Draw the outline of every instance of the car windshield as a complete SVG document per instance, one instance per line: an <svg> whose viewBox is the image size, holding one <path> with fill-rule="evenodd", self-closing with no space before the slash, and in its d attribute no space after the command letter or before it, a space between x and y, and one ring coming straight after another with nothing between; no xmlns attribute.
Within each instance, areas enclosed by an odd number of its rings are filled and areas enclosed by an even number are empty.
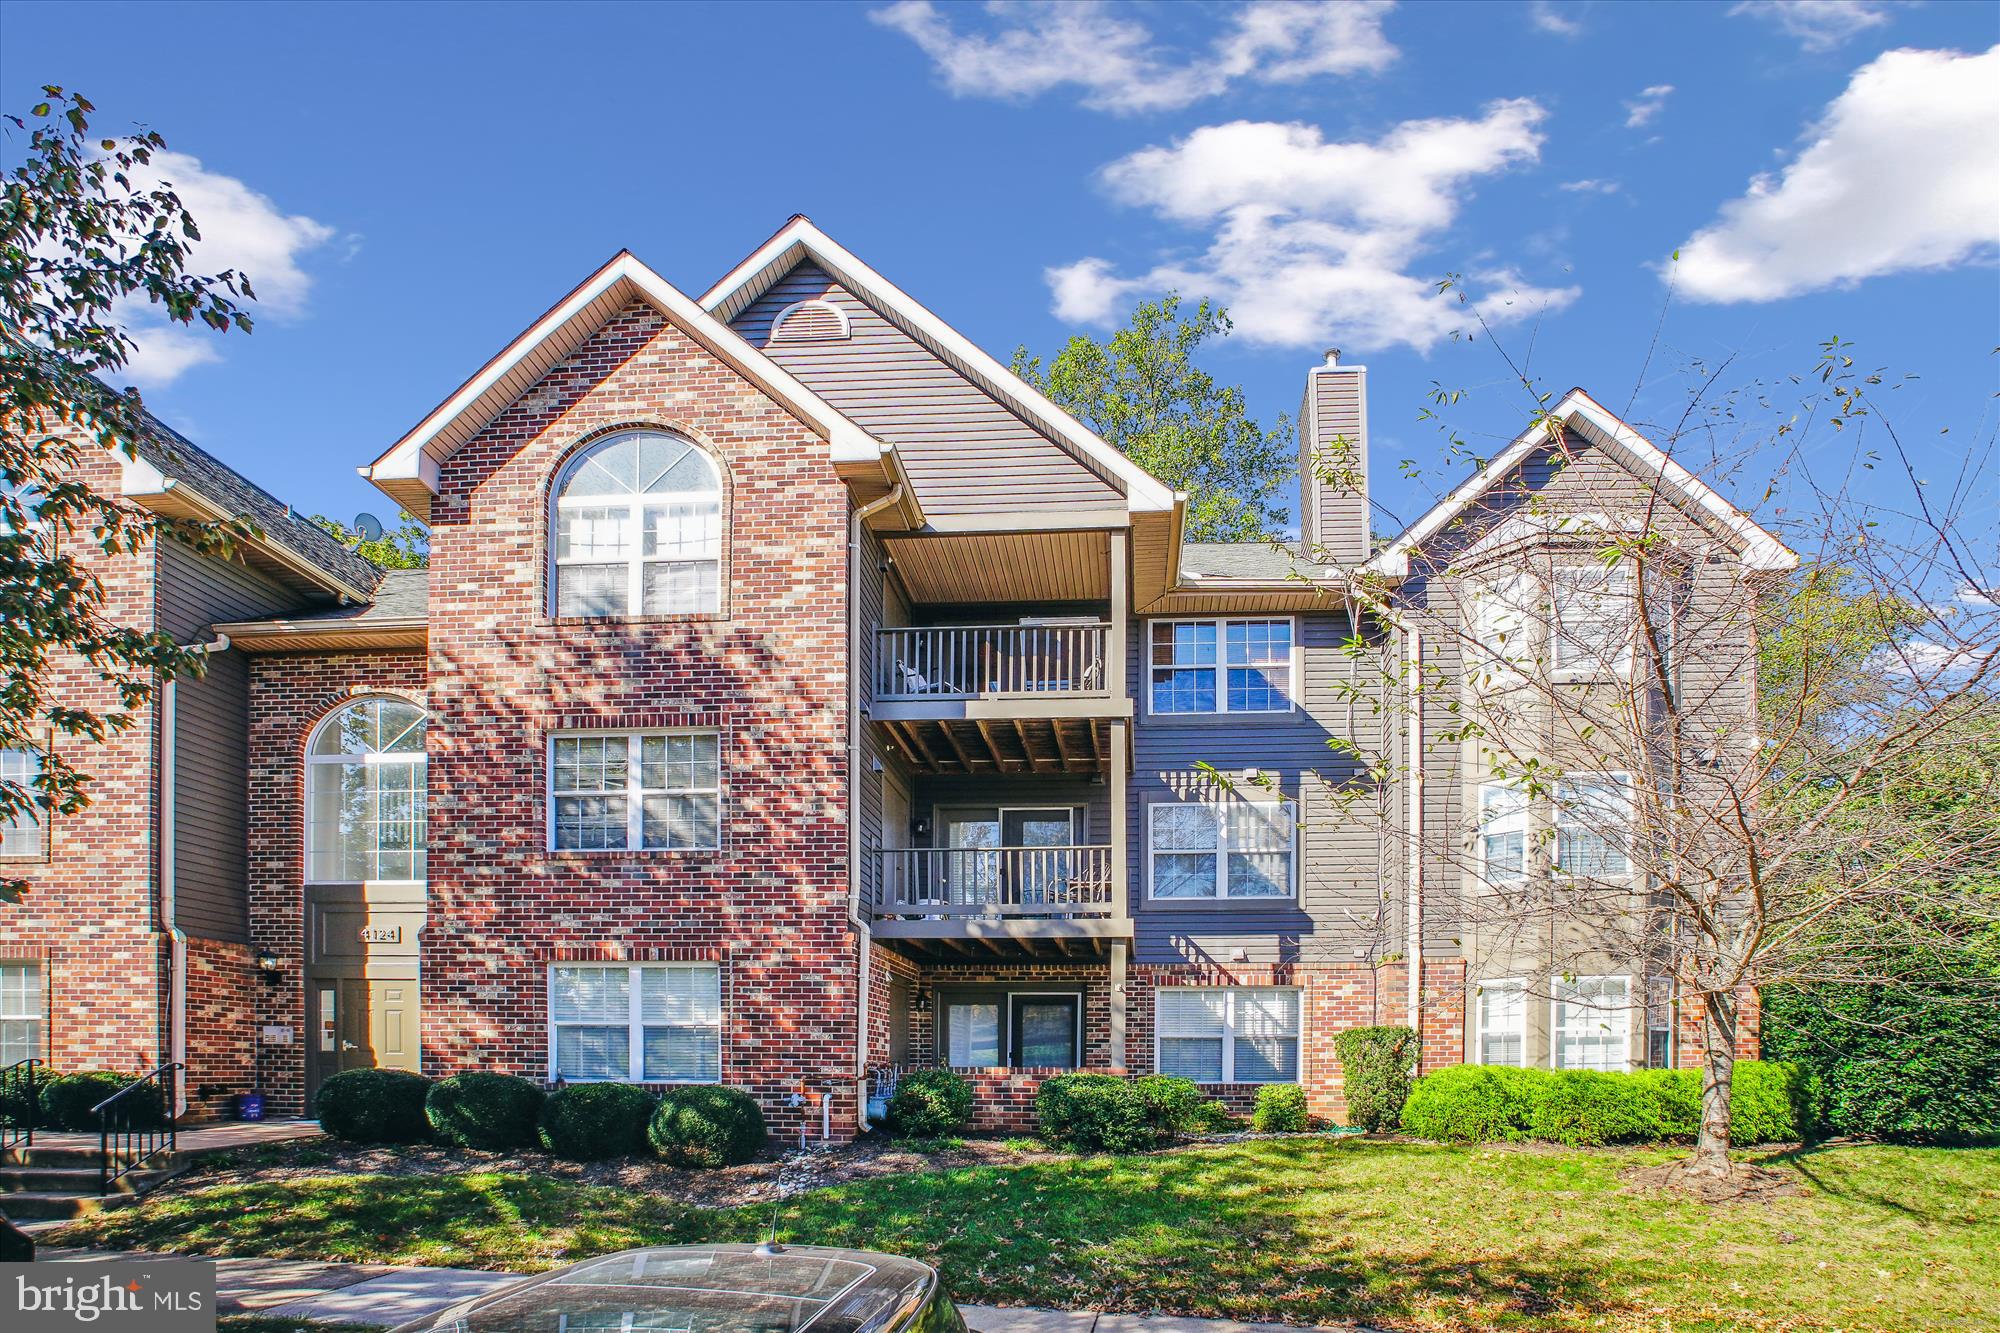
<svg viewBox="0 0 2000 1333"><path fill-rule="evenodd" d="M816 1333L857 1333L881 1327L900 1311L913 1309L928 1286L929 1270L922 1265L850 1252L791 1249L767 1256L744 1248L668 1248L632 1251L584 1263L522 1288L500 1293L438 1319L432 1328L470 1333L594 1333L599 1330L671 1330L680 1333L792 1333L810 1328Z"/></svg>

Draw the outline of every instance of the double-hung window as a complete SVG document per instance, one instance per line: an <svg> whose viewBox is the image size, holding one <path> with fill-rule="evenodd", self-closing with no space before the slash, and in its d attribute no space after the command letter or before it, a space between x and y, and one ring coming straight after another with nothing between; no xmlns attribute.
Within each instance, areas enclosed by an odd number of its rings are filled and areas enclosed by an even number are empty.
<svg viewBox="0 0 2000 1333"><path fill-rule="evenodd" d="M1629 1067L1631 1011L1630 978L1625 976L1555 977L1552 1004L1552 1061L1554 1068L1625 1072Z"/></svg>
<svg viewBox="0 0 2000 1333"><path fill-rule="evenodd" d="M1555 819L1557 837L1556 866L1571 877L1602 878L1624 876L1630 872L1629 841L1632 818L1631 778L1622 772L1564 778L1557 783Z"/></svg>
<svg viewBox="0 0 2000 1333"><path fill-rule="evenodd" d="M1525 877L1528 828L1528 801L1525 793L1512 786L1501 784L1485 784L1480 787L1479 851L1484 880L1488 885L1515 883Z"/></svg>
<svg viewBox="0 0 2000 1333"><path fill-rule="evenodd" d="M1295 823L1292 804L1231 798L1208 802L1155 802L1148 807L1149 833L1150 895L1156 899L1265 899L1294 897Z"/></svg>
<svg viewBox="0 0 2000 1333"><path fill-rule="evenodd" d="M719 969L712 964L560 965L550 968L550 1076L575 1081L622 1081L656 1083L714 1083L720 1079L720 1030Z"/></svg>
<svg viewBox="0 0 2000 1333"><path fill-rule="evenodd" d="M40 964L33 962L0 961L0 1068L31 1058L42 1058L47 1055L43 1039L43 1018L45 1011Z"/></svg>
<svg viewBox="0 0 2000 1333"><path fill-rule="evenodd" d="M1535 581L1522 574L1488 587L1474 587L1469 590L1468 618L1470 643L1467 655L1471 679L1478 686L1505 685L1531 671L1538 646L1535 640L1535 601L1538 595Z"/></svg>
<svg viewBox="0 0 2000 1333"><path fill-rule="evenodd" d="M1478 1063L1490 1065L1522 1066L1525 1062L1525 1030L1526 1008L1525 983L1520 979L1498 979L1478 983Z"/></svg>
<svg viewBox="0 0 2000 1333"><path fill-rule="evenodd" d="M1299 1081L1300 1070L1301 1003L1297 989L1271 987L1229 988L1169 986L1156 990L1156 1069L1163 1074L1188 1078L1199 1083L1267 1083Z"/></svg>
<svg viewBox="0 0 2000 1333"><path fill-rule="evenodd" d="M43 830L34 809L24 809L0 823L0 857L40 857L45 849ZM32 750L0 750L0 778L15 785L22 797L31 801L38 795L32 783L41 771L38 756Z"/></svg>
<svg viewBox="0 0 2000 1333"><path fill-rule="evenodd" d="M556 851L717 849L720 844L719 738L713 731L649 733L590 733L554 736L551 745L551 846Z"/></svg>
<svg viewBox="0 0 2000 1333"><path fill-rule="evenodd" d="M1629 567L1566 566L1553 571L1551 642L1553 646L1552 665L1557 674L1590 677L1625 671L1628 667L1632 638L1632 577Z"/></svg>
<svg viewBox="0 0 2000 1333"><path fill-rule="evenodd" d="M1282 713L1292 710L1295 690L1293 664L1294 622L1288 619L1161 620L1150 623L1150 709L1155 714L1174 715Z"/></svg>
<svg viewBox="0 0 2000 1333"><path fill-rule="evenodd" d="M598 443L570 463L556 489L552 521L553 601L557 616L610 618L715 612L720 606L722 491L719 471L709 455L689 442L659 432L637 431L617 435Z"/></svg>

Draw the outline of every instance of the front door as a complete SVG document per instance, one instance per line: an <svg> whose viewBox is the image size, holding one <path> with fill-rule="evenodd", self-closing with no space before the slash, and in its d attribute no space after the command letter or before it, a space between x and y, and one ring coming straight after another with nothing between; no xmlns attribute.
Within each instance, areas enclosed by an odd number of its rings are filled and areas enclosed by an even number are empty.
<svg viewBox="0 0 2000 1333"><path fill-rule="evenodd" d="M416 981L341 978L316 980L309 985L312 1068L312 1092L331 1074L359 1068L391 1068L420 1072L417 1038Z"/></svg>
<svg viewBox="0 0 2000 1333"><path fill-rule="evenodd" d="M1070 849L1074 844L1072 811L1067 808L1011 809L1002 811L1002 845L1021 850L1008 853L1009 902L1027 905L1043 905L1053 901L1062 901L1070 878Z"/></svg>
<svg viewBox="0 0 2000 1333"><path fill-rule="evenodd" d="M1015 995L1011 997L1011 1064L1018 1068L1076 1068L1079 1064L1077 1044L1081 1001L1074 995Z"/></svg>

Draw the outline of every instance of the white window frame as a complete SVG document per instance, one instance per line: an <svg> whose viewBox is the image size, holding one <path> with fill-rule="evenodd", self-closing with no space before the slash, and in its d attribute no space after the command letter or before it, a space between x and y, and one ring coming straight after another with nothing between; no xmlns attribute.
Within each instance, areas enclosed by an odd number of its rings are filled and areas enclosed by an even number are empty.
<svg viewBox="0 0 2000 1333"><path fill-rule="evenodd" d="M1222 716L1273 717L1288 715L1298 710L1301 651L1299 622L1297 616L1237 615L1221 617L1186 617L1158 618L1145 622L1143 653L1145 668L1143 687L1147 715L1170 719L1181 719ZM1232 710L1228 705L1227 673L1230 668L1227 659L1227 633L1229 624L1274 623L1288 624L1290 638L1285 689L1287 704L1286 708ZM1185 624L1212 625L1216 633L1216 661L1211 668L1216 674L1215 709L1203 711L1162 711L1154 707L1154 683L1159 672L1180 669L1174 666L1156 666L1153 662L1153 638L1156 626L1175 626Z"/></svg>
<svg viewBox="0 0 2000 1333"><path fill-rule="evenodd" d="M1562 837L1566 826L1579 826L1586 832L1616 846L1625 864L1624 869L1590 877L1602 882L1625 880L1633 875L1633 834L1636 811L1636 797L1632 774L1621 771L1572 773L1557 779L1552 822L1554 834L1553 861L1557 872L1577 879L1574 872L1562 864ZM1562 796L1563 787L1571 784L1608 785L1621 786L1625 794L1625 830L1622 840L1565 815L1569 805Z"/></svg>
<svg viewBox="0 0 2000 1333"><path fill-rule="evenodd" d="M1473 1049L1477 1057L1476 1063L1498 1067L1528 1067L1527 1039L1527 981L1520 977L1504 977L1475 982L1476 1001L1474 1009L1475 1036ZM1519 998L1516 1007L1517 1021L1513 1033L1496 1033L1488 1028L1485 997L1489 990L1513 990ZM1512 1035L1518 1040L1520 1056L1511 1066L1488 1060L1485 1045L1488 1035Z"/></svg>
<svg viewBox="0 0 2000 1333"><path fill-rule="evenodd" d="M723 797L724 753L723 734L719 728L687 727L622 730L568 729L549 733L545 749L545 849L566 856L640 853L672 855L707 854L721 850L723 826L726 818ZM608 740L621 737L627 741L626 787L626 842L623 846L596 848L569 848L557 846L557 797L613 793L558 792L555 786L557 742L584 738ZM716 788L644 788L641 756L645 737L710 736L716 740ZM683 847L645 846L643 840L644 796L685 796L712 793L716 804L715 841L711 844Z"/></svg>
<svg viewBox="0 0 2000 1333"><path fill-rule="evenodd" d="M708 448L668 430L641 427L615 432L587 444L564 463L551 488L546 524L547 566L545 595L548 614L552 619L613 622L720 614L725 595L728 504L726 481L720 460ZM716 589L713 603L692 611L647 611L644 602L645 569L648 564L707 563L703 561L648 560L644 553L645 510L713 502L715 509L715 543ZM626 509L632 545L624 560L628 567L626 605L622 614L564 613L561 608L559 570L566 566L604 566L617 563L609 559L559 556L559 523L565 510L622 508ZM716 477L713 491L684 491L602 496L568 496L565 491L591 456L626 439L653 436L685 445L707 460Z"/></svg>
<svg viewBox="0 0 2000 1333"><path fill-rule="evenodd" d="M315 753L321 735L344 713L368 703L397 703L416 709L427 737L429 710L413 700L395 694L360 694L328 712L313 728L306 741L301 843L304 861L302 882L309 884L427 884L428 850L427 824L430 807L427 788L427 748L419 752L393 752L376 750L360 755L343 753L323 755ZM422 818L418 821L419 845L415 850L424 853L427 875L404 879L321 879L314 873L318 841L314 808L314 765L343 766L357 763L372 767L402 765L418 767L425 782L411 785L420 796ZM378 867L381 851L378 837L375 851Z"/></svg>
<svg viewBox="0 0 2000 1333"><path fill-rule="evenodd" d="M34 959L0 959L0 969L17 970L32 974L34 983L29 1009L19 1010L0 1008L0 1022L25 1022L32 1025L32 1050L29 1055L16 1058L46 1058L48 1050L48 1014L47 969L41 961ZM0 988L0 997L8 994L4 988ZM12 1062L0 1060L0 1066Z"/></svg>
<svg viewBox="0 0 2000 1333"><path fill-rule="evenodd" d="M1482 879L1487 885L1512 885L1524 882L1528 876L1530 842L1532 831L1530 815L1532 803L1527 793L1510 784L1488 782L1479 784L1476 789L1478 820L1475 836L1478 840L1477 859ZM1504 876L1494 871L1488 855L1487 839L1492 836L1505 836L1517 832L1521 838L1521 867L1518 872ZM1491 795L1505 796L1518 802L1518 808L1499 818L1489 819L1487 813Z"/></svg>
<svg viewBox="0 0 2000 1333"><path fill-rule="evenodd" d="M1276 799L1256 800L1238 796L1220 800L1196 801L1152 801L1145 803L1145 873L1147 901L1176 906L1194 905L1218 902L1294 903L1298 900L1300 824L1298 801ZM1158 855L1191 854L1155 849L1154 811L1165 809L1198 809L1209 813L1216 823L1216 894L1203 897L1158 896L1155 892L1155 868ZM1283 895L1230 895L1229 890L1230 824L1227 811L1236 803L1276 808L1289 835L1287 893Z"/></svg>
<svg viewBox="0 0 2000 1333"><path fill-rule="evenodd" d="M1558 565L1549 573L1547 627L1551 676L1558 680L1586 680L1629 675L1633 666L1636 600L1631 567L1623 562L1608 566L1601 563ZM1595 658L1579 663L1566 663L1564 659L1566 637L1563 631L1566 580L1575 580L1603 578L1608 586L1604 592L1582 594L1602 602L1622 599L1624 632L1622 644L1606 658ZM1621 595L1612 585L1623 585ZM1579 650L1572 644L1571 653Z"/></svg>
<svg viewBox="0 0 2000 1333"><path fill-rule="evenodd" d="M1495 584L1474 584L1467 590L1466 631L1473 651L1467 654L1467 674L1476 687L1504 688L1523 679L1533 666L1541 645L1536 639L1546 628L1537 603L1542 593L1538 581L1528 574L1516 574ZM1509 640L1503 644L1498 641L1500 633L1506 632Z"/></svg>
<svg viewBox="0 0 2000 1333"><path fill-rule="evenodd" d="M1630 1072L1632 1068L1632 978L1629 974L1555 976L1551 978L1549 1021L1549 1068L1595 1068L1560 1064L1564 1036L1563 1013L1566 1006L1572 1006L1588 1014L1608 1016L1611 1035L1605 1038L1618 1053L1617 1067L1604 1072ZM1588 983L1601 983L1618 980L1624 984L1624 1003L1615 1009L1563 999L1563 990L1567 987L1579 990Z"/></svg>
<svg viewBox="0 0 2000 1333"><path fill-rule="evenodd" d="M554 1083L559 1077L568 1083L629 1083L660 1086L716 1085L723 1081L726 1054L724 1036L726 1028L724 998L720 965L712 963L635 963L577 961L548 964L545 976L546 1061L548 1081ZM558 1023L554 1015L554 983L557 972L564 970L625 970L629 975L649 970L705 970L716 977L717 1077L713 1080L644 1079L644 1056L643 985L641 977L628 975L627 990L628 1015L627 1020L628 1050L627 1077L603 1079L561 1075L558 1069L558 1028L613 1026L607 1023Z"/></svg>
<svg viewBox="0 0 2000 1333"><path fill-rule="evenodd" d="M1282 1085L1303 1083L1306 1070L1303 1045L1306 1023L1304 996L1300 986L1160 986L1155 989L1154 1017L1153 1068L1155 1072L1163 1072L1162 1055L1161 1008L1164 996L1174 991L1220 993L1225 997L1222 1039L1222 1077L1218 1083L1208 1083L1203 1086L1219 1086L1233 1084ZM1238 997L1245 992L1288 992L1296 997L1297 1031L1295 1037L1294 1065L1297 1075L1291 1079L1265 1080L1240 1080L1236 1077L1235 1060Z"/></svg>
<svg viewBox="0 0 2000 1333"><path fill-rule="evenodd" d="M47 831L43 816L49 813L36 806L0 824L0 859L8 860L39 861L48 855ZM39 755L32 749L0 749L0 775L17 784L32 801L38 794L33 784L42 771ZM32 846L9 845L17 840L32 841Z"/></svg>

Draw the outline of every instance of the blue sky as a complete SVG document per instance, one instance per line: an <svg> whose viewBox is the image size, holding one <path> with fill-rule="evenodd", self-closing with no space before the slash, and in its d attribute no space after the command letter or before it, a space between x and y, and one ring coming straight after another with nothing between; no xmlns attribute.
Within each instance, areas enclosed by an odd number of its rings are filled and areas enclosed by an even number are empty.
<svg viewBox="0 0 2000 1333"><path fill-rule="evenodd" d="M342 517L390 506L354 474L543 309L621 246L696 295L794 212L804 213L1002 359L1020 342L1042 352L1168 285L1225 300L1240 328L1209 364L1245 387L1258 417L1296 410L1303 374L1327 344L1370 366L1377 500L1406 520L1427 500L1395 460L1440 464L1437 429L1418 419L1432 384L1472 390L1451 418L1477 449L1519 430L1525 405L1493 348L1452 338L1464 312L1425 293L1441 275L1457 271L1550 390L1582 384L1615 409L1671 416L1688 359L1735 356L1728 384L1806 372L1825 337L1857 339L1861 361L1922 377L1897 393L1897 420L1929 466L1946 467L1969 442L1992 442L2000 316L2000 110L2000 5L1961 3L1208 6L640 5L57 5L12 0L0 13L0 108L18 113L50 82L91 96L108 131L141 119L164 133L211 210L209 267L240 262L267 298L255 335L206 343L151 339L142 381L154 410L285 499ZM1661 321L1664 261L1680 247L1679 295Z"/></svg>

